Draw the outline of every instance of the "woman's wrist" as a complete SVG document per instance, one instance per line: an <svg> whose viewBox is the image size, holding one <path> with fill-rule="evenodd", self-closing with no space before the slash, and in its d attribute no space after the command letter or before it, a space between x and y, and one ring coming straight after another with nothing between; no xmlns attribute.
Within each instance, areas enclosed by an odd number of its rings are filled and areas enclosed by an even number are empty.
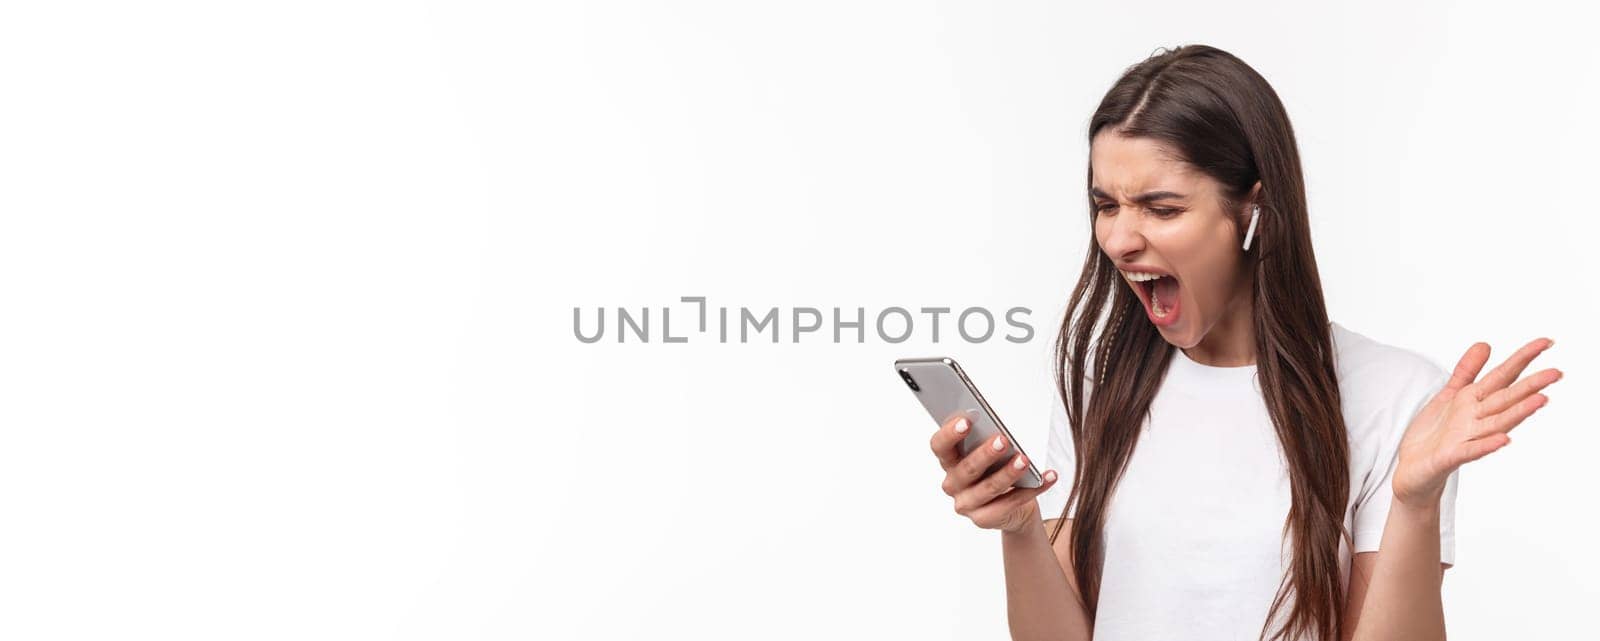
<svg viewBox="0 0 1600 641"><path fill-rule="evenodd" d="M1435 520L1439 518L1441 507L1442 491L1425 496L1419 497L1413 496L1407 497L1397 493L1393 496L1391 510L1400 512L1402 516L1411 516L1421 518L1431 518Z"/></svg>
<svg viewBox="0 0 1600 641"><path fill-rule="evenodd" d="M1447 478L1442 478L1423 486L1416 484L1402 484L1398 478L1391 484L1390 488L1394 504L1403 504L1407 509L1418 510L1437 509L1443 496Z"/></svg>
<svg viewBox="0 0 1600 641"><path fill-rule="evenodd" d="M1023 540L1044 536L1045 534L1042 521L1037 510L1033 510L1031 514L1025 514L1022 518L1022 524L1014 529L1001 529L1002 537Z"/></svg>

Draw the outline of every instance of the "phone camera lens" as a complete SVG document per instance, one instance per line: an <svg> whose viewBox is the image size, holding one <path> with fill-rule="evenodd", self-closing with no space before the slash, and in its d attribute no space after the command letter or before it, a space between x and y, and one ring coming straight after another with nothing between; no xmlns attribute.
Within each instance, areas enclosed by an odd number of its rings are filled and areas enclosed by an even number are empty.
<svg viewBox="0 0 1600 641"><path fill-rule="evenodd" d="M898 371L902 378L913 391L920 391L920 387L911 376L907 370L902 369Z"/></svg>

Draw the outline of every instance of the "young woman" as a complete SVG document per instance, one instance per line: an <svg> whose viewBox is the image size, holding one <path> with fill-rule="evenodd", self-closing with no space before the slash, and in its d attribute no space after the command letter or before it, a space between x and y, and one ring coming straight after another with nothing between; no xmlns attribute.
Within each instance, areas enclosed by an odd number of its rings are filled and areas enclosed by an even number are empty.
<svg viewBox="0 0 1600 641"><path fill-rule="evenodd" d="M958 456L967 423L948 421L931 439L956 510L981 527L1001 530L1011 632L1014 639L1168 640L1315 639L1445 639L1439 586L1452 561L1455 470L1508 444L1508 432L1548 401L1539 391L1562 376L1555 368L1518 378L1552 340L1536 339L1479 379L1490 346L1474 343L1449 375L1417 353L1383 344L1328 320L1311 243L1301 168L1290 122L1273 88L1249 66L1224 51L1196 44L1162 52L1128 70L1106 94L1090 123L1089 199L1094 237L1056 342L1059 402L1053 415L1043 488L1011 491L1022 461L984 477L981 472L1010 449L1003 440Z"/></svg>

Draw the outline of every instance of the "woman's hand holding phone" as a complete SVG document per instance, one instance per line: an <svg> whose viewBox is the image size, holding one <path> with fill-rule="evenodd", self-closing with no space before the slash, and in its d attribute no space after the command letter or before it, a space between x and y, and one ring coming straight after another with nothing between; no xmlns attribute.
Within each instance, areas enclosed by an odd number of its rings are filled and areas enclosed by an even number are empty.
<svg viewBox="0 0 1600 641"><path fill-rule="evenodd" d="M972 427L966 416L957 415L946 421L931 438L931 447L946 475L941 489L954 500L955 510L981 528L1015 532L1040 518L1036 497L1054 485L1058 475L1053 469L1044 473L1042 484L1036 488L1012 488L1013 484L1023 475L1028 466L1025 456L1019 452L1012 456L1012 462L986 476L982 475L1009 447L1004 434L996 435L983 445L962 456L959 451L959 445Z"/></svg>

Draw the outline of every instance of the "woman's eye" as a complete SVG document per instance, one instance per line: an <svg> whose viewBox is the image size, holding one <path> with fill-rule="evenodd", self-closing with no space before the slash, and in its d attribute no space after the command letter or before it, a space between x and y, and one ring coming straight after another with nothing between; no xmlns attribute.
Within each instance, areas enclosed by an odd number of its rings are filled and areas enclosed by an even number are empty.
<svg viewBox="0 0 1600 641"><path fill-rule="evenodd" d="M1164 208L1146 208L1151 214L1161 218L1169 218L1181 213L1182 209ZM1096 206L1095 211L1100 214L1114 214L1118 207L1116 204L1102 204Z"/></svg>

